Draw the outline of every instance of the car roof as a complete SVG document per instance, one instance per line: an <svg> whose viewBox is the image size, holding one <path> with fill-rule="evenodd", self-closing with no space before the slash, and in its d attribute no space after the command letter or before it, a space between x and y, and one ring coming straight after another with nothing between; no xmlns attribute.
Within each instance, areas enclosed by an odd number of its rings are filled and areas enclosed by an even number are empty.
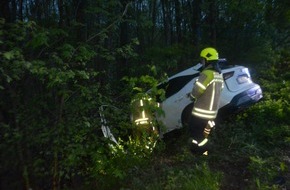
<svg viewBox="0 0 290 190"><path fill-rule="evenodd" d="M194 66L180 72L168 78L168 80L169 80L173 78L179 77L180 76L190 75L201 72L199 70L202 66L202 64L198 63L198 64Z"/></svg>

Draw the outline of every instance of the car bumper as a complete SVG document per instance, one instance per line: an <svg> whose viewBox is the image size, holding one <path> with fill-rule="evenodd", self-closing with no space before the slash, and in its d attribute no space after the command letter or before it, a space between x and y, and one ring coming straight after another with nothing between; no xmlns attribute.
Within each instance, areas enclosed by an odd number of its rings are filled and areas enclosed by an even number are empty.
<svg viewBox="0 0 290 190"><path fill-rule="evenodd" d="M259 85L255 85L255 86L237 95L232 99L231 104L234 107L240 108L243 107L247 107L257 102L263 97L262 92L262 91Z"/></svg>
<svg viewBox="0 0 290 190"><path fill-rule="evenodd" d="M255 103L259 101L260 101L263 96L262 90L260 86L256 84L254 86L249 89L238 94L232 99L230 103L225 106L221 108L219 112L223 113L227 113L235 111L239 111L250 106Z"/></svg>

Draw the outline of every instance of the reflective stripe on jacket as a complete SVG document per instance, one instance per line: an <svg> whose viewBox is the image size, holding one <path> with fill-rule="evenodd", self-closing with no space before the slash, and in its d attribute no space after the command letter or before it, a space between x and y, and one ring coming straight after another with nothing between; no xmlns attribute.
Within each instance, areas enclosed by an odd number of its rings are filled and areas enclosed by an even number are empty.
<svg viewBox="0 0 290 190"><path fill-rule="evenodd" d="M205 119L215 119L218 112L220 96L221 90L222 90L224 81L223 80L222 75L215 71L207 68L203 71L202 71L199 77L196 81L191 95L196 98L196 103L195 101L194 107L192 111L192 114L198 117Z"/></svg>

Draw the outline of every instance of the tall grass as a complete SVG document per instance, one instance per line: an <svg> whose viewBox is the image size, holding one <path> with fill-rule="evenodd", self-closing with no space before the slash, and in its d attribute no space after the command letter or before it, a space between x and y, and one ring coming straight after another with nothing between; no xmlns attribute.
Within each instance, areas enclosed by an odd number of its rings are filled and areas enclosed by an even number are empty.
<svg viewBox="0 0 290 190"><path fill-rule="evenodd" d="M181 189L186 190L216 190L220 189L222 177L222 172L216 172L211 170L206 162L198 164L193 164L192 166L188 165L187 168L171 167L164 169L161 173L156 173L151 171L153 175L151 176L147 176L147 178L143 178L143 180L135 178L134 186L133 189L155 190L177 190Z"/></svg>

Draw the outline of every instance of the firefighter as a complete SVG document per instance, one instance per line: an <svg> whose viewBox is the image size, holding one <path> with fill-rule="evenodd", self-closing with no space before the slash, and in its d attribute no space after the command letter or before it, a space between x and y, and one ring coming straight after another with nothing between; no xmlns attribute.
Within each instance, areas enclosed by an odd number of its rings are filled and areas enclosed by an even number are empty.
<svg viewBox="0 0 290 190"><path fill-rule="evenodd" d="M217 50L211 47L209 47L202 50L200 54L201 60L202 65L203 63L203 69L199 77L195 82L195 84L190 95L191 98L194 102L192 113L193 117L189 127L191 139L189 140L190 144L190 148L193 153L202 154L207 155L208 147L208 137L212 128L216 125L214 121L217 115L219 107L220 95L224 85L223 79L219 65L219 58Z"/></svg>

